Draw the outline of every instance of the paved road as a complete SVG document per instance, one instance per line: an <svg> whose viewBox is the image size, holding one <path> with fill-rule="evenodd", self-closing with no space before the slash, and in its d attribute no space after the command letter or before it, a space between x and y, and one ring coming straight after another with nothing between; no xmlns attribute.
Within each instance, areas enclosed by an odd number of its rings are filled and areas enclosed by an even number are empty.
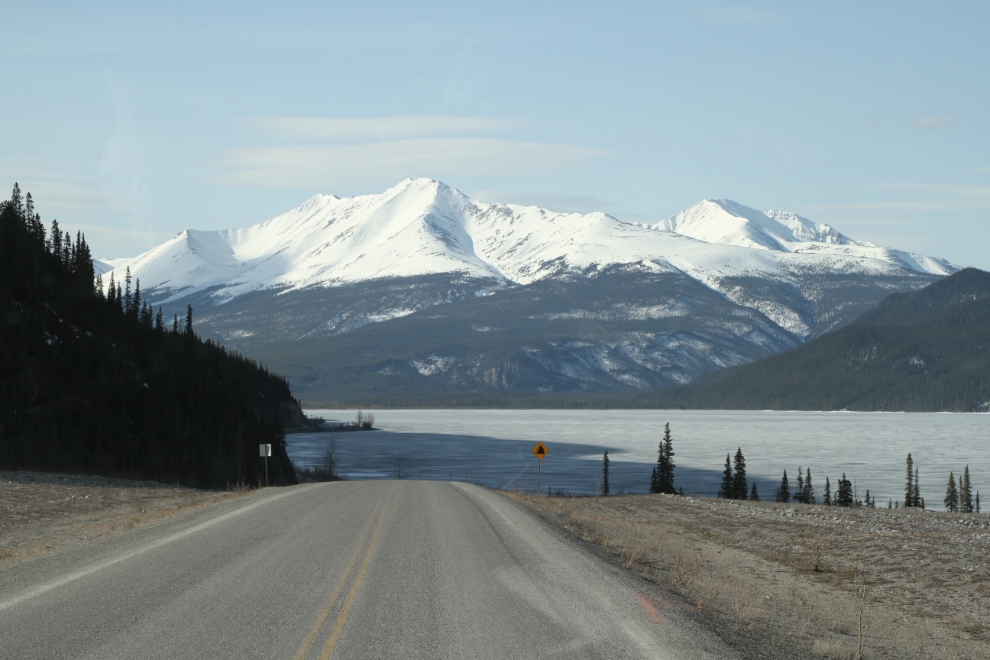
<svg viewBox="0 0 990 660"><path fill-rule="evenodd" d="M601 559L518 504L480 487L459 483L416 481L363 481L271 489L97 543L0 571L0 658L56 658L280 658L297 660L323 658L541 658L734 658L685 608L677 608L652 586Z"/></svg>

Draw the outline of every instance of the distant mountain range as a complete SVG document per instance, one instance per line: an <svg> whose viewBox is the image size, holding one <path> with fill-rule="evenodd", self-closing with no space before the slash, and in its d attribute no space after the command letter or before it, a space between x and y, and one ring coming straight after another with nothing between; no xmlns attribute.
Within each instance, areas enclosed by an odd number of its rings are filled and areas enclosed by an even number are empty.
<svg viewBox="0 0 990 660"><path fill-rule="evenodd" d="M990 273L967 268L914 293L892 295L845 327L818 338L794 350L751 364L705 376L690 384L636 397L639 405L697 409L731 409L990 412Z"/></svg>
<svg viewBox="0 0 990 660"><path fill-rule="evenodd" d="M708 200L654 225L627 223L601 213L567 214L534 207L478 202L438 181L412 178L381 194L344 198L320 194L281 216L252 227L219 231L187 230L139 257L95 263L105 282L120 281L126 268L141 282L144 299L164 308L167 316L194 306L197 331L261 360L288 377L297 396L311 403L370 393L525 391L634 391L685 383L701 374L774 355L845 324L892 292L915 290L959 269L946 261L853 240L830 227L783 211L757 211L725 199Z"/></svg>

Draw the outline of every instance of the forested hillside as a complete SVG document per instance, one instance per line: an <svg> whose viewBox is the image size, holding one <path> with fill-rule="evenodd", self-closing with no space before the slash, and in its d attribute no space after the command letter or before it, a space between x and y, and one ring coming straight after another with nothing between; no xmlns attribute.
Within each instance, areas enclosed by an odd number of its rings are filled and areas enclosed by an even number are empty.
<svg viewBox="0 0 990 660"><path fill-rule="evenodd" d="M5 468L87 471L203 486L221 487L238 483L257 484L265 472L257 445L274 445L268 468L271 483L296 482L285 451L283 420L295 424L303 416L284 379L211 342L201 340L193 333L191 308L184 319L164 319L141 300L139 282L116 282L107 295L95 285L89 249L83 236L63 234L55 221L47 233L29 195L23 198L16 184L11 199L0 206L0 466Z"/></svg>
<svg viewBox="0 0 990 660"><path fill-rule="evenodd" d="M892 294L847 326L788 352L724 372L712 374L686 386L661 390L637 398L653 407L708 409L847 410L872 411L987 411L990 406L990 273L969 267L916 292Z"/></svg>

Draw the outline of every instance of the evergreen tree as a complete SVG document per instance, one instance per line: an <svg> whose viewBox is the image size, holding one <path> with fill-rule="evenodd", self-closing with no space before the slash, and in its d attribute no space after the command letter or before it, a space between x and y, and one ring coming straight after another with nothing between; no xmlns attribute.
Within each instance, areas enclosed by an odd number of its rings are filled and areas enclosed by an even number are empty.
<svg viewBox="0 0 990 660"><path fill-rule="evenodd" d="M826 483L823 494L823 505L830 506L832 505L831 493L830 482L828 477L826 477Z"/></svg>
<svg viewBox="0 0 990 660"><path fill-rule="evenodd" d="M649 491L652 494L660 493L660 483L659 470L658 466L654 466L652 470L650 482Z"/></svg>
<svg viewBox="0 0 990 660"><path fill-rule="evenodd" d="M125 275L125 286L123 300L123 310L126 315L131 315L133 302L132 298L131 287L132 278L129 266L127 265Z"/></svg>
<svg viewBox="0 0 990 660"><path fill-rule="evenodd" d="M888 509L892 509L893 507L892 503L892 499L889 499L888 502Z"/></svg>
<svg viewBox="0 0 990 660"><path fill-rule="evenodd" d="M729 454L727 454L725 462L724 470L720 489L717 496L721 498L731 499L734 491L733 488L733 480L731 460Z"/></svg>
<svg viewBox="0 0 990 660"><path fill-rule="evenodd" d="M56 220L52 220L52 227L48 248L51 255L55 258L60 261L61 255L62 233Z"/></svg>
<svg viewBox="0 0 990 660"><path fill-rule="evenodd" d="M944 499L944 505L947 511L952 512L957 512L959 498L954 475L950 470L950 474Z"/></svg>
<svg viewBox="0 0 990 660"><path fill-rule="evenodd" d="M796 490L793 498L796 503L805 503L804 497L805 493L803 473L802 474L802 469L799 465L797 476Z"/></svg>
<svg viewBox="0 0 990 660"><path fill-rule="evenodd" d="M135 282L135 290L132 302L129 311L132 318L139 318L139 315L142 310L141 307L142 303L140 295L140 281L138 277Z"/></svg>
<svg viewBox="0 0 990 660"><path fill-rule="evenodd" d="M192 320L193 316L193 310L191 306L192 305L188 305L186 319L184 329L184 333L186 337L190 338L190 339L194 337L193 328L193 324Z"/></svg>
<svg viewBox="0 0 990 660"><path fill-rule="evenodd" d="M658 454L658 478L659 492L667 494L675 494L676 492L674 485L674 472L675 464L673 459L674 453L672 446L672 440L669 423L666 423L665 427L664 436Z"/></svg>
<svg viewBox="0 0 990 660"><path fill-rule="evenodd" d="M804 492L803 501L807 504L816 504L817 502L814 492L814 489L812 483L812 478L810 472L810 466L806 472L804 483Z"/></svg>
<svg viewBox="0 0 990 660"><path fill-rule="evenodd" d="M784 470L781 482L776 494L776 501L785 503L790 501L790 494L788 478L785 470Z"/></svg>
<svg viewBox="0 0 990 660"><path fill-rule="evenodd" d="M980 502L979 493L977 490L975 500L975 513L980 513Z"/></svg>
<svg viewBox="0 0 990 660"><path fill-rule="evenodd" d="M865 505L867 508L871 508L871 498L870 493L868 488L866 491L864 502L865 500Z"/></svg>
<svg viewBox="0 0 990 660"><path fill-rule="evenodd" d="M602 491L603 495L607 496L610 494L609 477L609 462L608 453L606 449L603 455L603 484Z"/></svg>
<svg viewBox="0 0 990 660"><path fill-rule="evenodd" d="M837 505L847 507L852 506L854 501L852 483L847 479L844 473L839 481L836 502Z"/></svg>
<svg viewBox="0 0 990 660"><path fill-rule="evenodd" d="M173 328L173 332L174 334L178 334L179 330L178 329L178 321L177 312L174 317Z"/></svg>
<svg viewBox="0 0 990 660"><path fill-rule="evenodd" d="M760 499L758 494L757 485L755 481L752 484L749 496L750 501L759 501Z"/></svg>
<svg viewBox="0 0 990 660"><path fill-rule="evenodd" d="M914 493L912 501L912 506L918 508L916 507L924 508L923 500L920 494L920 488L919 469L915 466L914 479Z"/></svg>
<svg viewBox="0 0 990 660"><path fill-rule="evenodd" d="M974 513L974 508L973 497L970 478L968 465L966 465L961 479L960 498L960 510L966 513Z"/></svg>
<svg viewBox="0 0 990 660"><path fill-rule="evenodd" d="M748 489L745 460L740 446L735 454L732 478L732 499L743 500L747 499Z"/></svg>
<svg viewBox="0 0 990 660"><path fill-rule="evenodd" d="M114 274L111 270L107 298L108 302L111 309L115 309L117 304L116 297L116 286L114 280Z"/></svg>
<svg viewBox="0 0 990 660"><path fill-rule="evenodd" d="M907 470L904 501L905 503L905 507L913 507L915 499L914 475L913 468L913 462L911 453L909 453L906 460Z"/></svg>
<svg viewBox="0 0 990 660"><path fill-rule="evenodd" d="M164 331L163 319L162 308L160 307L156 316L155 321L155 330L160 332Z"/></svg>

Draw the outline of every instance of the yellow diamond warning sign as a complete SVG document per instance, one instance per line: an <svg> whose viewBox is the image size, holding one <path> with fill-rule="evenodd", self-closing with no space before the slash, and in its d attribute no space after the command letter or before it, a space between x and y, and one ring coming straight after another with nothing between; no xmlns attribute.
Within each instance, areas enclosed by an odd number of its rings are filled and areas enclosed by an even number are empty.
<svg viewBox="0 0 990 660"><path fill-rule="evenodd" d="M532 451L536 456L540 461L549 452L542 442L539 442L536 446L532 448Z"/></svg>

